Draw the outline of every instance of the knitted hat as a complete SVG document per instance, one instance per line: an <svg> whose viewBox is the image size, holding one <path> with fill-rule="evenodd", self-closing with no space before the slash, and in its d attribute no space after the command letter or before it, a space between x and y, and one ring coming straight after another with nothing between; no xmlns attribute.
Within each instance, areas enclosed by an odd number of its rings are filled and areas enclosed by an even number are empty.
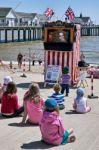
<svg viewBox="0 0 99 150"><path fill-rule="evenodd" d="M48 98L45 102L45 105L47 109L52 110L56 109L57 107L57 101L56 100L52 98Z"/></svg>
<svg viewBox="0 0 99 150"><path fill-rule="evenodd" d="M82 88L78 88L76 92L77 94L76 100L77 98L78 102L80 98L84 96L84 89Z"/></svg>
<svg viewBox="0 0 99 150"><path fill-rule="evenodd" d="M4 79L4 84L6 85L10 82L12 82L12 78L9 76L5 76Z"/></svg>
<svg viewBox="0 0 99 150"><path fill-rule="evenodd" d="M65 74L69 73L69 68L68 67L64 67L63 70L64 75Z"/></svg>

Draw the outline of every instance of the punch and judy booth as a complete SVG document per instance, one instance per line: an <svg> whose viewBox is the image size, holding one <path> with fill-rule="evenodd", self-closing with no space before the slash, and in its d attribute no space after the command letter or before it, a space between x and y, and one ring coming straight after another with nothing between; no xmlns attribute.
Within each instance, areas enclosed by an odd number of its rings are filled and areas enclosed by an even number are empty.
<svg viewBox="0 0 99 150"><path fill-rule="evenodd" d="M45 54L44 58L45 66L45 82L47 82L46 79L47 70L49 66L60 66L62 70L65 66L69 67L69 72L71 75L72 81L71 79L71 84L74 84L78 75L78 63L80 59L80 25L76 25L69 23L58 21L56 22L50 22L45 24L44 29L44 46Z"/></svg>

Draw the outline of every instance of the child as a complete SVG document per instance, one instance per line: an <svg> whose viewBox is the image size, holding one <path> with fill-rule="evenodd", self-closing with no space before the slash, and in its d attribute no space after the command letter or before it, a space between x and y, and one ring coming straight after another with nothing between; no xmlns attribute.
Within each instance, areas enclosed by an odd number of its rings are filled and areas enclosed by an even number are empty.
<svg viewBox="0 0 99 150"><path fill-rule="evenodd" d="M39 123L41 120L43 114L43 110L44 100L40 97L40 93L38 84L36 84L32 83L29 88L29 89L25 94L24 99L24 103L23 101L24 105L24 114L21 124L23 124L27 121L26 120L28 114L28 123L36 124L40 124Z"/></svg>
<svg viewBox="0 0 99 150"><path fill-rule="evenodd" d="M69 92L70 81L71 77L69 73L69 68L68 67L64 67L63 70L63 74L61 78L62 78L62 82L61 87L62 85L61 93L64 94L65 89L66 91L66 96L68 96Z"/></svg>
<svg viewBox="0 0 99 150"><path fill-rule="evenodd" d="M58 145L62 144L63 145L69 142L74 142L75 140L75 136L71 136L69 135L73 133L73 129L71 127L69 130L65 130L63 124L63 123L59 115L59 109L57 103L55 99L47 99L45 102L45 111L44 111L42 119L40 124L40 128L42 136L42 140L47 143L54 145Z"/></svg>
<svg viewBox="0 0 99 150"><path fill-rule="evenodd" d="M81 69L80 67L80 75L79 80L77 84L77 88L79 85L81 88L81 85L84 89L85 85L85 83L87 87L88 85L86 78L87 77L87 73L85 69Z"/></svg>
<svg viewBox="0 0 99 150"><path fill-rule="evenodd" d="M3 87L0 83L0 103L1 101L3 93L6 91L7 84L10 82L12 82L12 78L9 76L5 76L4 79Z"/></svg>
<svg viewBox="0 0 99 150"><path fill-rule="evenodd" d="M53 87L54 91L55 91L50 97L50 98L54 98L57 102L58 106L59 104L59 109L61 110L65 108L64 103L63 105L64 99L64 95L60 93L61 88L60 84L56 83Z"/></svg>
<svg viewBox="0 0 99 150"><path fill-rule="evenodd" d="M87 113L87 112L91 111L91 107L87 106L87 102L85 97L84 96L84 92L83 88L78 88L76 92L77 96L74 100L74 102L73 107L76 112L83 113Z"/></svg>
<svg viewBox="0 0 99 150"><path fill-rule="evenodd" d="M1 102L1 112L2 116L7 117L7 118L19 116L19 115L23 112L24 108L19 106L21 105L18 104L18 98L16 94L17 90L16 86L14 82L9 82L6 88L6 90L3 94Z"/></svg>

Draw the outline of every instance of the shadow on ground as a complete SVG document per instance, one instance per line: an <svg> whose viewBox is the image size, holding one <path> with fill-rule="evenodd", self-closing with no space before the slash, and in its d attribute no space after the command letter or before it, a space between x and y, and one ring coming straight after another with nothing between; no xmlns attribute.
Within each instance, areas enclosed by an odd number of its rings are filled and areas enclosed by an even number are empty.
<svg viewBox="0 0 99 150"><path fill-rule="evenodd" d="M70 110L67 112L64 113L68 115L77 114L83 114L78 112L77 112L74 110Z"/></svg>
<svg viewBox="0 0 99 150"><path fill-rule="evenodd" d="M48 84L45 88L44 86L44 82L35 82L33 83L38 83L41 90L42 89L49 89L53 87L53 85ZM17 84L17 86L18 88L27 89L31 83L32 82L28 83L21 83Z"/></svg>
<svg viewBox="0 0 99 150"><path fill-rule="evenodd" d="M2 116L1 112L0 114L0 120L5 119L17 118L18 117L18 118L22 116L13 117L6 117Z"/></svg>
<svg viewBox="0 0 99 150"><path fill-rule="evenodd" d="M21 148L26 150L27 149L48 149L53 147L54 150L54 146L50 145L47 144L41 141L34 141L26 144L24 144L22 145Z"/></svg>
<svg viewBox="0 0 99 150"><path fill-rule="evenodd" d="M19 127L40 127L37 125L27 123L23 124L17 123L12 123L8 124L8 126Z"/></svg>
<svg viewBox="0 0 99 150"><path fill-rule="evenodd" d="M5 118L1 115L3 114L0 114L0 120L4 119L8 119L6 118Z"/></svg>

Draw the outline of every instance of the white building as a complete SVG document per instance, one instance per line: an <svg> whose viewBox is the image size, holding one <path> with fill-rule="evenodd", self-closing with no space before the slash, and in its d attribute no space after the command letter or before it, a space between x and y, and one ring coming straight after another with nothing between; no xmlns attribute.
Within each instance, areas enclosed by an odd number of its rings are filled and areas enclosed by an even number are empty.
<svg viewBox="0 0 99 150"><path fill-rule="evenodd" d="M0 6L0 26L15 26L15 21L16 17L14 11L13 12L12 8L1 8Z"/></svg>
<svg viewBox="0 0 99 150"><path fill-rule="evenodd" d="M40 26L40 27L44 25L45 22L47 22L47 19L44 14L31 13L21 12L17 12L15 11L11 8L5 8L1 7L0 10L0 26Z"/></svg>

